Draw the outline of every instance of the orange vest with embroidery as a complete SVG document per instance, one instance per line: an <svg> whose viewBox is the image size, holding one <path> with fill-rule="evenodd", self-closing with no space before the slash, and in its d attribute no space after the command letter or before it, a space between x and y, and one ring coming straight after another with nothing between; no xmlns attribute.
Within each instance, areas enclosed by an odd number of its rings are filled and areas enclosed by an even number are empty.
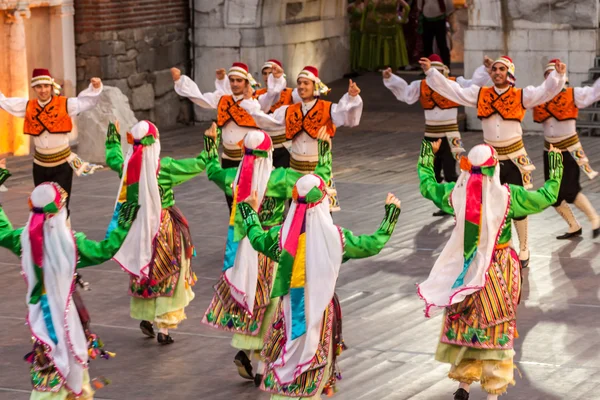
<svg viewBox="0 0 600 400"><path fill-rule="evenodd" d="M285 116L286 124L286 139L293 139L299 133L304 131L311 137L316 139L319 129L323 126L327 126L327 132L332 138L335 134L336 128L331 118L331 107L332 103L324 100L317 99L313 107L304 116L302 112L302 103L296 103L287 107Z"/></svg>
<svg viewBox="0 0 600 400"><path fill-rule="evenodd" d="M534 113L533 118L536 123L542 123L552 116L559 121L563 121L573 119L577 119L579 111L575 104L574 93L574 88L567 88L560 93L547 103L539 105L534 108Z"/></svg>
<svg viewBox="0 0 600 400"><path fill-rule="evenodd" d="M219 101L217 109L217 125L222 128L224 126L231 120L237 125L241 127L253 128L257 128L257 125L251 115L234 100L232 95L224 95Z"/></svg>
<svg viewBox="0 0 600 400"><path fill-rule="evenodd" d="M285 105L289 105L293 104L293 95L292 97L293 90L289 88L285 88L280 94L279 100L274 104L273 104L268 113L273 113L280 107ZM254 97L257 98L261 95L266 94L268 89L267 88L263 88L256 91Z"/></svg>
<svg viewBox="0 0 600 400"><path fill-rule="evenodd" d="M42 107L37 100L31 100L27 102L26 112L24 124L24 133L28 135L39 136L42 132L47 131L52 134L66 134L72 131L73 125L72 120L68 113L67 102L68 98L63 96L53 96L51 100L46 106Z"/></svg>
<svg viewBox="0 0 600 400"><path fill-rule="evenodd" d="M427 84L425 80L422 79L420 89L420 102L424 110L430 110L436 107L443 109L448 109L455 108L459 107L459 104L447 99L438 93L432 90ZM454 81L457 79L452 77L453 78L447 78Z"/></svg>
<svg viewBox="0 0 600 400"><path fill-rule="evenodd" d="M482 87L479 92L477 105L478 113L478 118L483 119L488 118L497 113L505 120L523 121L526 111L522 103L522 89L511 87L499 96L493 87Z"/></svg>

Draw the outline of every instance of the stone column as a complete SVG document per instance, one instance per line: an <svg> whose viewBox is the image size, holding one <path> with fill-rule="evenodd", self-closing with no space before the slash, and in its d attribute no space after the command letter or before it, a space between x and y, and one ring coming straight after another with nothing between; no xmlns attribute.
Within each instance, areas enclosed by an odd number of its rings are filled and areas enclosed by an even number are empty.
<svg viewBox="0 0 600 400"><path fill-rule="evenodd" d="M75 41L74 34L74 9L72 0L66 0L60 6L50 7L50 24L49 28L50 40L52 44L52 50L49 68L55 79L62 83L64 95L70 97L76 96L76 84L77 80L76 71ZM75 142L77 138L77 129L76 125L70 135L70 141Z"/></svg>
<svg viewBox="0 0 600 400"><path fill-rule="evenodd" d="M29 83L27 59L26 39L24 22L24 18L30 18L30 10L26 7L21 7L9 14L8 23L11 24L9 36L9 71L11 88L10 93L10 97L18 97L29 98ZM29 137L22 133L23 127L23 119L19 118L11 118L11 126L10 130L13 139L12 144L7 151L12 152L16 155L25 155L29 154Z"/></svg>

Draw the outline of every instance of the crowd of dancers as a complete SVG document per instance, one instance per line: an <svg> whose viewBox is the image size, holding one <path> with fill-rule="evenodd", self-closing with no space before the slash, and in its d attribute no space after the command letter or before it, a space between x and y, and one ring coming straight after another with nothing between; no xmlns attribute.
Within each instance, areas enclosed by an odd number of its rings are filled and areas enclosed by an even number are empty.
<svg viewBox="0 0 600 400"><path fill-rule="evenodd" d="M332 214L340 208L332 171L332 142L338 126L359 126L363 105L358 86L350 80L347 93L335 104L322 98L328 92L315 67L307 66L298 74L295 89L287 88L282 63L271 59L261 69L265 88L259 89L245 64L235 62L229 70L217 70L214 92L201 92L193 80L172 68L175 91L201 107L216 110L217 119L204 134L204 149L196 158L178 159L160 156L160 130L150 121L139 121L124 135L116 121L107 127L106 164L121 180L105 239L97 243L71 231L69 205L73 175L92 175L100 166L87 163L71 152L67 135L72 129L71 117L94 107L103 88L98 77L76 98L65 98L47 70L34 69L32 86L38 98L30 100L0 96L0 109L25 119L24 133L34 137L35 151L33 171L35 187L29 199L30 217L24 228L14 229L0 207L0 244L20 257L26 284L27 320L33 339L33 350L24 357L31 365L32 399L91 399L104 381L89 378L88 361L113 356L90 329L89 316L78 293L78 269L115 260L129 278L130 316L139 322L140 331L165 346L175 342L171 333L186 317L185 309L193 299L197 279L192 266L195 251L187 219L175 205L174 187L203 173L223 191L230 214L222 270L201 323L233 334L234 362L241 377L252 381L274 399L296 398L317 399L334 393L340 376L335 359L343 352L341 308L334 290L341 263L378 254L391 237L400 214L400 200L390 193L386 196L382 222L372 235L357 235L333 223ZM448 69L436 54L420 60L427 78L408 83L388 70L383 71L383 83L401 101L411 104L420 101L425 113L426 127L417 166L421 194L439 208L435 215L456 217L452 233L426 280L416 287L428 318L438 309L445 313L435 360L450 364L449 378L460 382L453 399L468 400L470 385L478 381L493 400L513 383L514 340L518 337L516 319L521 287L521 272L529 263L527 217L553 205L569 226L559 240L582 235L582 228L571 212L571 202L590 218L593 238L600 234L600 218L580 189L580 170L590 178L595 177L574 130L578 109L600 100L600 82L591 87L568 88L565 65L556 59L549 63L541 86L517 88L514 63L506 55L494 60L487 58L471 79L448 77ZM533 109L535 121L544 125L546 184L530 192L533 166L523 145L521 123L527 109ZM458 106L476 107L482 121L484 142L465 154L457 122ZM512 246L512 221L519 237L518 253ZM0 165L0 184L11 176L5 165ZM129 143L123 154L122 137Z"/></svg>

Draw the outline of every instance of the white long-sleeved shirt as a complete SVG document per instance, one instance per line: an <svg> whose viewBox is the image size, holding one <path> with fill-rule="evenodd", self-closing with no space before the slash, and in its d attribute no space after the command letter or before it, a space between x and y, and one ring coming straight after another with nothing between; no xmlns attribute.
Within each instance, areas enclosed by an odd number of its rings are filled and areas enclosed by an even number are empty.
<svg viewBox="0 0 600 400"><path fill-rule="evenodd" d="M219 102L223 96L228 95L225 91L228 86L218 80L215 83L217 90L211 93L202 93L195 82L187 76L183 75L175 83L174 87L177 94L183 97L189 98L192 102L203 108L217 110ZM250 128L238 126L233 120L229 120L222 128L222 138L223 146L231 150L236 150L241 148L239 144L244 138ZM232 95L235 102L243 100L243 95ZM231 159L228 155L222 154L223 158Z"/></svg>
<svg viewBox="0 0 600 400"><path fill-rule="evenodd" d="M574 120L559 121L552 116L542 123L545 138L554 143L558 142L576 133L576 121ZM600 79L597 79L593 86L579 87L574 87L574 99L576 107L580 109L587 107L600 100Z"/></svg>
<svg viewBox="0 0 600 400"><path fill-rule="evenodd" d="M362 113L363 105L362 98L358 95L353 97L346 93L337 104L332 104L330 112L333 124L337 127L344 126L353 127L359 124ZM259 127L267 131L285 128L286 124L285 116L288 106L283 106L279 108L272 114L266 114L260 109L260 105L258 101L254 99L248 99L241 102L241 106L250 113ZM293 138L291 149L292 156L297 160L304 161L315 161L318 156L318 142L303 131ZM317 99L310 102L302 103L302 111L304 116L315 104Z"/></svg>
<svg viewBox="0 0 600 400"><path fill-rule="evenodd" d="M79 93L78 97L72 98L68 98L67 103L67 111L70 116L73 117L96 106L103 88L102 84L97 90L90 84L88 88ZM34 137L34 146L39 149L61 149L69 146L69 141L68 134L52 134L45 130L39 135ZM0 91L0 108L14 116L19 117L25 117L27 107L28 99L22 98L7 98ZM44 102L37 100L42 107L48 104L51 100Z"/></svg>
<svg viewBox="0 0 600 400"><path fill-rule="evenodd" d="M448 99L467 107L477 108L478 98L481 87L474 85L463 89L459 84L449 80L436 70L431 67L426 73L427 77L426 82L432 89ZM522 139L522 129L520 121L511 121L505 120L498 114L496 113L487 118L482 119L482 126L485 142L494 145L499 145L503 146L512 144ZM566 79L564 75L559 75L555 70L548 77L539 87L529 86L522 89L523 108L529 109L546 102L552 99L561 91ZM494 87L498 94L504 93L509 88L501 89Z"/></svg>
<svg viewBox="0 0 600 400"><path fill-rule="evenodd" d="M398 100L409 104L413 104L419 101L421 94L420 90L422 81L418 80L414 81L409 84L402 78L393 74L389 79L383 79L384 85L393 93ZM446 109L442 109L437 106L430 110L424 110L426 123L431 123L434 125L438 125L442 123L456 123L457 116L458 112L457 108ZM471 80L461 77L457 77L456 82L463 88L474 85L481 86L485 85L490 80L489 75L484 66L480 66L475 71Z"/></svg>

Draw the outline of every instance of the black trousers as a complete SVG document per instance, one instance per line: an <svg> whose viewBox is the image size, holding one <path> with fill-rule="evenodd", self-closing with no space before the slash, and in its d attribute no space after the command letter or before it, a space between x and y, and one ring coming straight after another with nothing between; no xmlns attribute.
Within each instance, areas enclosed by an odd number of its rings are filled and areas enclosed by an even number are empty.
<svg viewBox="0 0 600 400"><path fill-rule="evenodd" d="M68 196L66 203L67 209L70 215L69 207L71 196L73 173L74 171L67 161L65 163L52 167L46 167L33 163L33 175L34 185L37 186L46 182L53 182L57 183L67 192Z"/></svg>
<svg viewBox="0 0 600 400"><path fill-rule="evenodd" d="M568 203L573 203L578 194L582 191L580 180L580 167L569 151L562 151L563 159L563 176L558 195L557 202L552 205L555 207L559 206L564 199ZM544 151L544 174L545 180L549 180L548 151Z"/></svg>
<svg viewBox="0 0 600 400"><path fill-rule="evenodd" d="M240 164L241 160L233 160L222 158L221 160L221 164L222 168L226 169L227 168L238 168L239 164ZM225 195L229 210L230 214L231 213L233 202L233 197L231 196Z"/></svg>
<svg viewBox="0 0 600 400"><path fill-rule="evenodd" d="M273 167L276 168L282 167L283 168L289 168L290 166L290 152L284 147L280 147L282 148L278 148L274 149L273 154Z"/></svg>
<svg viewBox="0 0 600 400"><path fill-rule="evenodd" d="M458 178L456 170L456 160L451 150L449 142L447 138L442 138L442 142L438 151L435 156L434 163L434 170L437 183L448 182L456 182ZM431 142L436 142L439 138L425 137L425 139Z"/></svg>
<svg viewBox="0 0 600 400"><path fill-rule="evenodd" d="M450 61L450 51L447 44L446 33L447 33L446 20L444 19L437 21L427 21L426 18L423 22L423 35L424 57L429 57L433 52L433 42L435 38L443 63L450 68L451 59Z"/></svg>
<svg viewBox="0 0 600 400"><path fill-rule="evenodd" d="M513 161L509 160L503 160L499 162L500 170L500 180L501 184L507 184L524 187L523 178L520 169L515 165ZM517 221L523 220L527 217L520 218L512 218Z"/></svg>

